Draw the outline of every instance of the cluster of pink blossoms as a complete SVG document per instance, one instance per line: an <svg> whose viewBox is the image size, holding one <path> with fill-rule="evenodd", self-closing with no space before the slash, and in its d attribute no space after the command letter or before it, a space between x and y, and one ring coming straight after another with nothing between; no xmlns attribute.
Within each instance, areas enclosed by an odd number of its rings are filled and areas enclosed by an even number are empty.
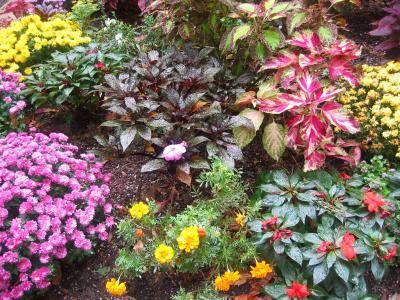
<svg viewBox="0 0 400 300"><path fill-rule="evenodd" d="M20 94L21 90L25 88L25 84L20 81L21 75L20 73L5 73L0 67L0 95L3 102L10 105L9 112L11 114L15 114L23 110L26 106L25 101L20 100L13 103L13 96Z"/></svg>
<svg viewBox="0 0 400 300"><path fill-rule="evenodd" d="M102 164L96 161L94 154L82 154L77 157L78 147L67 143L68 137L59 133L52 133L48 136L31 129L31 133L11 133L0 140L0 300L19 299L29 290L37 288L41 289L50 286L51 265L54 260L65 258L71 250L91 251L94 239L106 240L108 236L107 230L115 224L110 214L113 206L105 200L110 191L107 184L112 176L101 172Z"/></svg>

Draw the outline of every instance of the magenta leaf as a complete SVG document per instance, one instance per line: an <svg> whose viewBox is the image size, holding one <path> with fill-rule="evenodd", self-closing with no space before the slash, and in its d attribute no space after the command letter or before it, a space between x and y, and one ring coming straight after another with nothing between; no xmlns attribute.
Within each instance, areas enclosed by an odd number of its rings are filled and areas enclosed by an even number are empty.
<svg viewBox="0 0 400 300"><path fill-rule="evenodd" d="M326 156L325 155L325 154L319 151L314 151L308 156L306 156L305 160L304 171L306 172L316 170L320 168L324 165Z"/></svg>
<svg viewBox="0 0 400 300"><path fill-rule="evenodd" d="M301 90L309 95L315 93L316 91L321 89L322 87L319 81L309 74L309 72L305 72L302 77L298 80L298 84Z"/></svg>
<svg viewBox="0 0 400 300"><path fill-rule="evenodd" d="M310 33L306 32L308 33L303 33L299 35L294 38L287 41L290 45L300 47L304 49L308 50L313 53L319 53L321 50L321 42L319 36L315 33Z"/></svg>
<svg viewBox="0 0 400 300"><path fill-rule="evenodd" d="M344 131L348 132L353 134L359 132L360 128L359 125L355 119L349 115L347 111L343 107L341 104L334 102L329 102L324 104L321 108L321 110L325 118L330 121L331 124L333 124Z"/></svg>

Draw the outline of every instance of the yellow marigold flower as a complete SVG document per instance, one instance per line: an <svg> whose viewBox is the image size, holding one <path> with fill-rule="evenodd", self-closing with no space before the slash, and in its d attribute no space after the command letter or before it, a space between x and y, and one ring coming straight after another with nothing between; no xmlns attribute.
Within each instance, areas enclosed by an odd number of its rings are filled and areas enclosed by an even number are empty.
<svg viewBox="0 0 400 300"><path fill-rule="evenodd" d="M132 218L135 219L141 219L141 218L149 213L149 207L143 202L141 201L133 205L129 211Z"/></svg>
<svg viewBox="0 0 400 300"><path fill-rule="evenodd" d="M199 235L197 226L191 226L183 229L178 238L176 239L180 250L184 250L185 252L189 253L193 250L198 248L200 243Z"/></svg>
<svg viewBox="0 0 400 300"><path fill-rule="evenodd" d="M28 67L29 68L25 68L24 70L24 74L29 75L33 74L32 73L32 69Z"/></svg>
<svg viewBox="0 0 400 300"><path fill-rule="evenodd" d="M161 264L163 264L170 263L172 260L174 256L174 251L172 247L162 244L158 246L155 251L155 257L157 261Z"/></svg>
<svg viewBox="0 0 400 300"><path fill-rule="evenodd" d="M230 283L226 280L226 278L220 276L216 278L214 284L216 292L217 291L225 292L229 291L230 287Z"/></svg>
<svg viewBox="0 0 400 300"><path fill-rule="evenodd" d="M244 225L245 214L239 213L237 213L236 216L235 220L237 224L241 226L242 228Z"/></svg>
<svg viewBox="0 0 400 300"><path fill-rule="evenodd" d="M229 271L226 271L223 276L229 283L229 284L233 284L239 280L240 279L240 275L238 271L233 272Z"/></svg>
<svg viewBox="0 0 400 300"><path fill-rule="evenodd" d="M106 287L107 292L113 296L121 297L122 296L126 293L126 283L124 282L120 282L114 278L110 278L112 279L108 281L107 280Z"/></svg>
<svg viewBox="0 0 400 300"><path fill-rule="evenodd" d="M269 264L266 264L266 262L264 260L260 262L256 262L256 266L251 266L251 270L250 272L253 278L260 278L258 279L265 278L268 274L272 273L272 269Z"/></svg>

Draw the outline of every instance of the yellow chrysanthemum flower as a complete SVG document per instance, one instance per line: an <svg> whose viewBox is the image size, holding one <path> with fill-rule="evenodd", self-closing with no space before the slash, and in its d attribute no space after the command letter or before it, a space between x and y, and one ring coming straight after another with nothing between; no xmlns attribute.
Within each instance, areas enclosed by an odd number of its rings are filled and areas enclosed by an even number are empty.
<svg viewBox="0 0 400 300"><path fill-rule="evenodd" d="M185 251L185 252L189 253L193 250L198 248L200 243L200 240L197 226L192 226L184 228L184 229L176 240L180 249Z"/></svg>
<svg viewBox="0 0 400 300"><path fill-rule="evenodd" d="M340 101L350 111L352 111L354 116L360 124L362 129L362 144L364 148L371 151L380 153L383 148L388 156L400 153L399 135L400 131L400 88L399 84L400 78L400 62L394 61L381 66L362 66L363 74L359 87L348 90L341 96Z"/></svg>
<svg viewBox="0 0 400 300"><path fill-rule="evenodd" d="M170 263L172 260L174 256L174 251L172 247L162 244L158 246L155 251L155 257L157 261L161 264L163 264Z"/></svg>
<svg viewBox="0 0 400 300"><path fill-rule="evenodd" d="M223 276L230 284L234 284L236 282L240 279L240 275L238 271L233 272L229 271L226 271Z"/></svg>
<svg viewBox="0 0 400 300"><path fill-rule="evenodd" d="M32 69L30 68L25 68L24 70L24 74L27 75L31 75L32 73Z"/></svg>
<svg viewBox="0 0 400 300"><path fill-rule="evenodd" d="M228 281L224 278L220 276L216 278L214 282L214 286L216 291L226 292L229 291L230 287L230 285Z"/></svg>
<svg viewBox="0 0 400 300"><path fill-rule="evenodd" d="M133 219L140 219L142 218L149 213L149 207L144 202L140 201L132 206L129 211L130 214Z"/></svg>
<svg viewBox="0 0 400 300"><path fill-rule="evenodd" d="M124 282L120 282L114 278L111 278L111 280L107 281L106 285L106 289L107 291L110 295L119 297L123 296L126 292L126 283Z"/></svg>
<svg viewBox="0 0 400 300"><path fill-rule="evenodd" d="M257 278L259 279L264 278L273 271L270 265L268 264L263 260L264 261L258 262L257 261L255 266L251 266L251 272L250 270L251 275L253 278Z"/></svg>

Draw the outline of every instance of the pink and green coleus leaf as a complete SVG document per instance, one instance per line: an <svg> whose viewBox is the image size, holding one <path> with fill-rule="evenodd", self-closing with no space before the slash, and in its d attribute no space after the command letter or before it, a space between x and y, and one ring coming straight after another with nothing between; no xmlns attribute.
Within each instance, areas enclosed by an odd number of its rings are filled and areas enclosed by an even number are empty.
<svg viewBox="0 0 400 300"><path fill-rule="evenodd" d="M302 138L305 142L305 156L307 157L311 155L319 146L320 141L324 138L326 132L327 126L317 115L313 114L305 117L303 122L301 125L302 129Z"/></svg>
<svg viewBox="0 0 400 300"><path fill-rule="evenodd" d="M342 77L352 86L356 86L360 82L355 69L348 61L344 60L339 56L340 57L333 57L330 61L328 67L329 72L329 76L331 80L336 80Z"/></svg>
<svg viewBox="0 0 400 300"><path fill-rule="evenodd" d="M293 46L299 47L307 50L311 52L312 53L317 54L321 52L322 50L320 37L315 33L313 32L305 32L301 34L300 34L293 38L288 40L287 43Z"/></svg>
<svg viewBox="0 0 400 300"><path fill-rule="evenodd" d="M277 95L277 98L269 99L259 99L258 107L262 111L267 113L276 114L280 114L284 112L300 106L304 105L305 99L294 94L287 94L283 93Z"/></svg>
<svg viewBox="0 0 400 300"><path fill-rule="evenodd" d="M321 108L322 113L325 118L332 124L333 124L342 130L349 133L353 134L359 132L360 128L356 120L351 116L348 113L341 104L334 102L326 102Z"/></svg>
<svg viewBox="0 0 400 300"><path fill-rule="evenodd" d="M326 156L323 152L319 151L313 151L310 155L306 156L305 159L304 170L305 172L312 171L319 169L323 166L325 162Z"/></svg>
<svg viewBox="0 0 400 300"><path fill-rule="evenodd" d="M310 95L321 89L322 89L322 87L319 81L319 80L312 76L309 72L305 72L302 77L298 80L298 85L301 90L308 95Z"/></svg>
<svg viewBox="0 0 400 300"><path fill-rule="evenodd" d="M299 63L298 62L298 56L296 53L285 50L281 51L279 55L266 61L259 71L261 72L262 71L272 69L278 69L287 67L291 65Z"/></svg>

